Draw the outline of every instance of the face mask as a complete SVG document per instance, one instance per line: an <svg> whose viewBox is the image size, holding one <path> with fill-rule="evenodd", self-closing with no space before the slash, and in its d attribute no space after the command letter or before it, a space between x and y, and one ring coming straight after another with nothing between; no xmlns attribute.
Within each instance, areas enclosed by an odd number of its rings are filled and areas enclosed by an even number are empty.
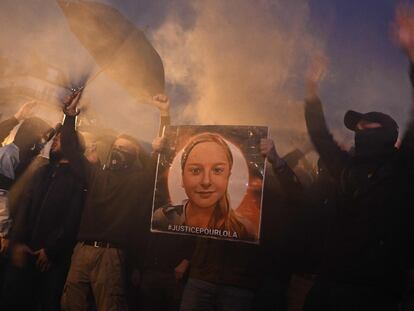
<svg viewBox="0 0 414 311"><path fill-rule="evenodd" d="M394 150L394 146L398 136L398 132L395 130L387 128L376 128L374 129L368 129L360 130L355 132L355 151L356 155L371 155L383 153L388 152Z"/></svg>
<svg viewBox="0 0 414 311"><path fill-rule="evenodd" d="M115 148L111 151L109 163L109 169L114 170L119 170L126 169L132 166L132 165L135 161L135 155L129 153Z"/></svg>

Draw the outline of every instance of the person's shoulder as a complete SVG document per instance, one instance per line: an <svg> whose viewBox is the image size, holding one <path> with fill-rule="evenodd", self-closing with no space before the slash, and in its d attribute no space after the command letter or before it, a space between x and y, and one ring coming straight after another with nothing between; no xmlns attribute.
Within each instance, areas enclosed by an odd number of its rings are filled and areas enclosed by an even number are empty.
<svg viewBox="0 0 414 311"><path fill-rule="evenodd" d="M173 204L169 203L156 209L154 213L154 217L159 216L161 216L169 218L176 216L174 215L178 215L180 216L184 214L184 204Z"/></svg>
<svg viewBox="0 0 414 311"><path fill-rule="evenodd" d="M19 148L13 143L11 143L4 146L0 147L0 156L1 158L5 157L10 158L17 158L18 160L19 154Z"/></svg>
<svg viewBox="0 0 414 311"><path fill-rule="evenodd" d="M172 224L183 224L185 220L184 204L173 204L169 203L155 210L153 216L153 224L156 226L160 226L164 227L165 225Z"/></svg>

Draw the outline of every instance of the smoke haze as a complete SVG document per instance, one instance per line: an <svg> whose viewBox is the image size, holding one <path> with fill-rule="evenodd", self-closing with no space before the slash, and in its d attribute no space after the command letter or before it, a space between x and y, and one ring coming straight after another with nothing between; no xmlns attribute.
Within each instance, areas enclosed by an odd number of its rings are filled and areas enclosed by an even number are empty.
<svg viewBox="0 0 414 311"><path fill-rule="evenodd" d="M163 60L167 85L167 94L171 97L173 124L220 124L269 125L281 154L307 143L303 117L303 78L308 61L316 52L323 51L330 59L330 71L323 84L322 95L328 122L338 140L349 147L351 136L343 127L342 118L347 109L365 111L376 110L392 114L403 129L408 113L410 91L403 56L396 50L390 57L384 57L392 45L387 31L389 19L381 23L384 27L384 34L375 33L376 28L368 24L357 32L351 27L345 30L355 37L340 41L343 35L335 28L341 26L340 12L331 7L327 10L325 23L314 21L321 14L311 0L286 1L212 0L205 1L163 0L156 1L108 0L99 2L108 4L118 9L143 30ZM34 58L57 68L72 80L90 72L99 72L99 67L71 32L63 15L55 1L48 0L15 1L3 0L0 5L1 45L0 56L7 58L8 66L15 61L32 70ZM158 115L156 109L131 98L119 85L103 72L86 90L83 102L87 114L101 123L136 136L150 142L158 130ZM1 110L5 115L11 114L24 99L20 97L6 102L2 97ZM59 116L58 111L43 109L41 113L53 123ZM10 78L3 75L0 83L10 83ZM26 82L29 87L36 88L33 82ZM378 43L378 37L386 39Z"/></svg>

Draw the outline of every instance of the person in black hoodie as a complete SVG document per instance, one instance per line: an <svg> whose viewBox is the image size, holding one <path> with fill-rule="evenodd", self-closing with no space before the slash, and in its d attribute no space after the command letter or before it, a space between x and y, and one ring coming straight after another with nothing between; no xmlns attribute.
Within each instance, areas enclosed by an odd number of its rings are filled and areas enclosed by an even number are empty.
<svg viewBox="0 0 414 311"><path fill-rule="evenodd" d="M350 111L346 113L344 121L347 128L355 132L355 155L351 155L347 152L340 149L327 129L320 100L317 95L317 88L324 65L320 63L310 73L307 83L308 89L308 97L305 104L305 116L309 135L323 162L338 186L335 202L336 214L327 241L319 277L307 298L304 310L308 311L315 310L397 310L403 283L404 273L412 267L413 259L412 248L413 236L412 227L413 211L411 183L414 173L414 117L412 116L399 150L394 147L398 136L398 126L390 116L379 112L361 113ZM414 22L414 16L408 17L404 12L397 12L397 38L413 64L414 61ZM411 64L411 79L413 73Z"/></svg>
<svg viewBox="0 0 414 311"><path fill-rule="evenodd" d="M77 233L83 204L84 186L78 182L79 177L72 167L64 151L68 148L74 149L78 154L83 154L83 146L79 141L75 130L76 98L72 97L73 103L67 107L64 125L54 137L50 152L50 162L36 171L30 183L23 193L23 197L19 204L11 235L11 259L6 274L2 300L2 310L27 310L31 309L50 310L60 310L60 299Z"/></svg>

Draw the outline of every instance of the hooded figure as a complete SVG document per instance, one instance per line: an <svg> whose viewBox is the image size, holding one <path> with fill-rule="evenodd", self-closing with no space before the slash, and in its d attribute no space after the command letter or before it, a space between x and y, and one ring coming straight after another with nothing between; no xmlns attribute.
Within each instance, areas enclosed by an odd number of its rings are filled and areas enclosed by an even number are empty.
<svg viewBox="0 0 414 311"><path fill-rule="evenodd" d="M360 113L350 110L345 115L344 122L346 127L355 132L355 148L352 154L340 148L327 128L320 99L314 94L305 101L305 118L310 137L334 184L339 185L329 207L333 209L333 220L326 238L319 278L308 296L304 310L394 310L402 290L405 270L409 269L413 259L411 239L414 235L409 219L413 219L412 204L407 203L411 196L411 187L414 168L414 123L412 119L405 134L399 149L395 148L398 136L398 125L390 116L379 112Z"/></svg>

